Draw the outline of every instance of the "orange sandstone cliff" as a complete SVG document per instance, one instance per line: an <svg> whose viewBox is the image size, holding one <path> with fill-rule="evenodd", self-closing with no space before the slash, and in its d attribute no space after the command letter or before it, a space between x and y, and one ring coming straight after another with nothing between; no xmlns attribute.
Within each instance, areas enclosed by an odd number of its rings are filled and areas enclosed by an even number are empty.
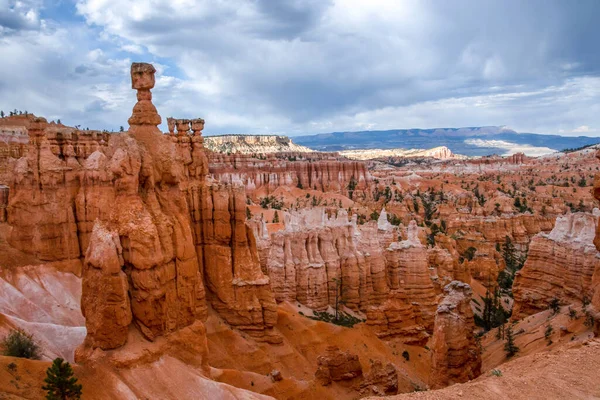
<svg viewBox="0 0 600 400"><path fill-rule="evenodd" d="M513 287L514 297L513 319L519 319L547 309L552 299L556 298L563 304L589 302L593 295L592 278L595 271L600 269L600 260L598 251L593 244L598 216L587 213L574 213L557 218L554 228L549 234L540 233L533 238L529 247L528 257L522 269L517 273Z"/></svg>

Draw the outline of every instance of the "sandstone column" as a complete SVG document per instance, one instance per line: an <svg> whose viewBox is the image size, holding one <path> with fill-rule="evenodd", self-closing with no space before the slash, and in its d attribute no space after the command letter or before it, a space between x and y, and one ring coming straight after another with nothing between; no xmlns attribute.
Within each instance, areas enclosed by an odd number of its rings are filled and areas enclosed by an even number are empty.
<svg viewBox="0 0 600 400"><path fill-rule="evenodd" d="M470 305L472 290L468 284L458 281L453 281L444 288L444 297L438 307L435 318L433 338L431 343L432 361L431 380L430 384L431 388L436 389L456 383L461 383L475 378L481 374L481 355L474 334L475 327L473 313Z"/></svg>

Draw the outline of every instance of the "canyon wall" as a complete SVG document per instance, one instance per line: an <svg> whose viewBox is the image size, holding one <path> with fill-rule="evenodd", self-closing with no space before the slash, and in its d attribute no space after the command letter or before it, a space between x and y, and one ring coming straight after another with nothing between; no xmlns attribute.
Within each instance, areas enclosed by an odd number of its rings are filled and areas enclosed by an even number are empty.
<svg viewBox="0 0 600 400"><path fill-rule="evenodd" d="M600 261L599 254L593 243L598 217L589 213L575 213L557 217L555 226L549 234L541 233L534 236L529 247L528 257L523 267L516 275L513 287L514 299L513 318L519 319L547 309L551 300L557 298L564 304L581 303L586 299L592 299L592 278L594 271L600 268Z"/></svg>
<svg viewBox="0 0 600 400"><path fill-rule="evenodd" d="M592 278L592 287L593 293L591 302L588 306L588 310L595 320L594 329L595 336L600 336L600 268L596 268ZM593 195L596 200L600 200L600 173L595 176L592 192ZM595 235L593 242L597 250L600 251L600 224L597 224ZM600 151L596 153L596 158L600 159Z"/></svg>
<svg viewBox="0 0 600 400"><path fill-rule="evenodd" d="M209 166L210 172L215 179L222 182L238 182L244 185L248 194L253 197L268 195L280 186L299 187L327 192L332 192L349 195L349 191L365 195L371 179L366 163L358 161L348 160L333 153L291 153L269 154L261 158L246 154L235 154L231 155L214 153L209 153ZM355 189L349 189L349 182L355 182Z"/></svg>
<svg viewBox="0 0 600 400"><path fill-rule="evenodd" d="M262 268L270 277L272 290L277 301L295 301L317 310L325 310L329 306L335 306L336 296L348 308L366 313L367 323L379 337L388 338L396 337L408 342L419 343L424 342L432 331L437 292L430 271L428 250L419 240L419 229L413 220L406 229L407 240L397 242L401 229L388 224L383 212L383 221L357 225L355 214L351 220L343 208L329 218L322 207L286 214L285 227L269 235L263 220L256 220L253 224L257 239ZM434 251L444 254L444 250L437 247ZM454 271L447 271L451 276Z"/></svg>
<svg viewBox="0 0 600 400"><path fill-rule="evenodd" d="M380 240L385 241L385 232L378 232L377 225L373 223L357 226L356 216L349 220L346 210L341 209L329 218L322 207L285 214L285 228L269 235L261 225L264 221L255 222L255 234L257 238L260 257L263 268L271 278L271 287L277 301L296 301L318 310L323 310L335 303L336 294L342 298L346 306L355 310L364 310L373 303L380 303L389 291L386 281L385 268L385 261Z"/></svg>

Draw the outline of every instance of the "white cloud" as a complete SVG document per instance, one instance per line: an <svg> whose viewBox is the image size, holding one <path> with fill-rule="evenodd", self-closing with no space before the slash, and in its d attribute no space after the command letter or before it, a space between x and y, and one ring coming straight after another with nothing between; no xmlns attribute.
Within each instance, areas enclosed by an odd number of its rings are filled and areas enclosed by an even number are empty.
<svg viewBox="0 0 600 400"><path fill-rule="evenodd" d="M142 54L144 53L144 49L141 46L133 44L124 44L126 45L122 45L121 48L122 50L131 53L138 54Z"/></svg>
<svg viewBox="0 0 600 400"><path fill-rule="evenodd" d="M586 125L582 125L578 127L570 130L562 129L559 130L559 133L563 135L577 134L584 135L593 135L598 133L598 130Z"/></svg>
<svg viewBox="0 0 600 400"><path fill-rule="evenodd" d="M558 151L547 147L539 147L528 145L523 145L501 140L468 139L463 142L466 144L473 145L478 147L495 148L505 151L500 155L509 156L516 153L523 153L528 156L536 157L554 153Z"/></svg>
<svg viewBox="0 0 600 400"><path fill-rule="evenodd" d="M153 61L158 70L154 101L162 116L203 117L207 120L207 133L312 133L335 130L492 125L507 125L526 132L577 134L600 134L597 130L576 131L580 126L600 127L600 85L598 52L593 53L595 26L581 22L581 15L594 15L595 8L586 11L584 5L548 4L541 13L538 5L510 0L479 2L458 0L450 2L375 0L290 0L285 2L232 0L76 0L76 10L85 22L71 21L66 25L44 20L43 7L53 7L41 0L15 1L0 0L0 44L3 50L3 80L0 84L0 108L17 107L99 128L124 125L136 96L128 87L130 61ZM8 13L3 13L5 3L10 5Z"/></svg>

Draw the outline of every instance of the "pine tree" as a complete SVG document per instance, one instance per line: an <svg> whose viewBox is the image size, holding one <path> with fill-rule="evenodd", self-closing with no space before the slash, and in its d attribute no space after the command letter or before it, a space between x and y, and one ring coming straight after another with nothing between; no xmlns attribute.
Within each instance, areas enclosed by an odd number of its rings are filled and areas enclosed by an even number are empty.
<svg viewBox="0 0 600 400"><path fill-rule="evenodd" d="M125 127L121 126L120 125L119 132L124 132L124 128Z"/></svg>
<svg viewBox="0 0 600 400"><path fill-rule="evenodd" d="M519 347L515 344L514 340L514 336L513 329L512 325L510 325L506 328L505 332L506 342L504 348L505 351L508 358L512 357L513 356L520 351Z"/></svg>
<svg viewBox="0 0 600 400"><path fill-rule="evenodd" d="M520 209L522 207L520 198L518 197L516 197L514 202L514 206L518 209Z"/></svg>
<svg viewBox="0 0 600 400"><path fill-rule="evenodd" d="M553 343L551 337L554 330L551 324L550 324L546 327L545 331L544 336L547 341L547 344L550 345Z"/></svg>
<svg viewBox="0 0 600 400"><path fill-rule="evenodd" d="M493 297L491 295L489 290L487 288L485 298L483 299L484 303L484 309L482 315L483 327L486 332L506 322L506 317L505 312L501 304L499 291L497 288L494 292ZM488 287L491 281L488 278Z"/></svg>
<svg viewBox="0 0 600 400"><path fill-rule="evenodd" d="M561 304L560 306L560 301L557 297L553 297L550 302L548 307L551 311L552 309L553 314L557 314L560 312Z"/></svg>
<svg viewBox="0 0 600 400"><path fill-rule="evenodd" d="M277 211L275 211L274 215L273 220L272 222L274 223L278 223L279 221L279 216Z"/></svg>
<svg viewBox="0 0 600 400"><path fill-rule="evenodd" d="M49 393L45 396L47 400L72 400L81 398L82 390L82 385L77 383L77 378L74 377L73 371L69 363L64 361L62 358L56 358L46 372L47 376L44 380L46 384L41 388Z"/></svg>
<svg viewBox="0 0 600 400"><path fill-rule="evenodd" d="M515 253L515 249L511 239L508 235L505 238L505 243L502 249L502 253L507 269L512 273L516 272L517 266L517 259Z"/></svg>
<svg viewBox="0 0 600 400"><path fill-rule="evenodd" d="M503 323L499 326L498 327L496 335L496 339L504 339L505 329L505 324Z"/></svg>
<svg viewBox="0 0 600 400"><path fill-rule="evenodd" d="M246 208L246 217L247 219L251 219L252 218L252 214L249 208L247 206Z"/></svg>
<svg viewBox="0 0 600 400"><path fill-rule="evenodd" d="M4 118L5 114L4 115L4 111L0 111L0 118Z"/></svg>
<svg viewBox="0 0 600 400"><path fill-rule="evenodd" d="M332 282L335 290L335 301L334 305L335 317L335 321L337 321L339 317L339 310L340 306L344 304L344 301L342 299L342 280L339 278L332 278Z"/></svg>

